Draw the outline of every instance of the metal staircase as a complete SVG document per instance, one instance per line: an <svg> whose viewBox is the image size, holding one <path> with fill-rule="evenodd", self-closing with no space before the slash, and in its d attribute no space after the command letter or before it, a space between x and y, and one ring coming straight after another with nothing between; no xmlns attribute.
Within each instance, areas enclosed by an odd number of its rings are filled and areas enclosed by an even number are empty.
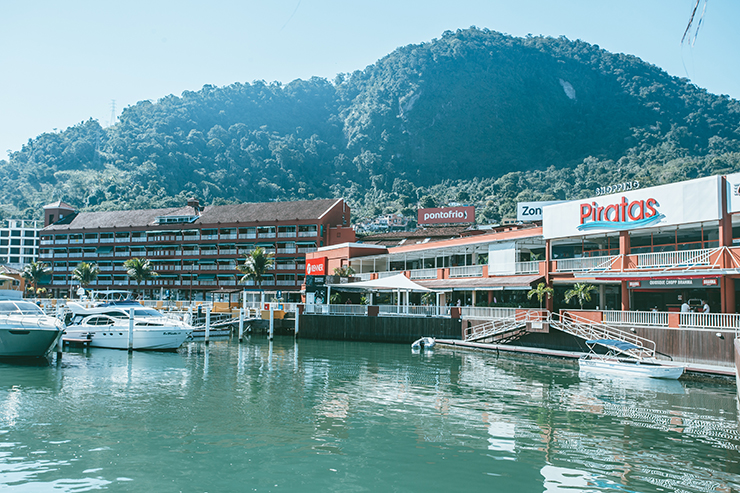
<svg viewBox="0 0 740 493"><path fill-rule="evenodd" d="M595 322L576 315L565 312L561 314L551 313L548 319L551 327L587 341L592 340L598 340L600 344L614 353L636 359L656 358L656 345L654 341L640 337L630 332L615 328L599 322ZM627 349L616 343L625 342L634 346ZM607 341L616 341L612 345Z"/></svg>
<svg viewBox="0 0 740 493"><path fill-rule="evenodd" d="M529 312L517 313L512 317L503 318L490 321L470 327L466 329L465 342L505 343L511 342L521 337L527 333L527 322L542 321L539 313L533 314Z"/></svg>

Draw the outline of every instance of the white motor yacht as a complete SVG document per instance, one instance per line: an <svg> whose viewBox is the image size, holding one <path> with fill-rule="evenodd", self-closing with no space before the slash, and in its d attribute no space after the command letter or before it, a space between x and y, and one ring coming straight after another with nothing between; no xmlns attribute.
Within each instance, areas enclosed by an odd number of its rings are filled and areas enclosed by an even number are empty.
<svg viewBox="0 0 740 493"><path fill-rule="evenodd" d="M74 341L89 340L89 346L114 349L128 349L130 314L130 310L134 310L133 350L173 350L179 348L185 340L191 336L192 327L184 322L166 316L154 309L145 307L134 301L126 301L105 304L89 308L71 301L67 305L72 314L65 332L64 341Z"/></svg>
<svg viewBox="0 0 740 493"><path fill-rule="evenodd" d="M25 358L46 356L58 342L59 337L63 335L64 324L56 318L48 316L33 302L18 300L0 300L0 358Z"/></svg>

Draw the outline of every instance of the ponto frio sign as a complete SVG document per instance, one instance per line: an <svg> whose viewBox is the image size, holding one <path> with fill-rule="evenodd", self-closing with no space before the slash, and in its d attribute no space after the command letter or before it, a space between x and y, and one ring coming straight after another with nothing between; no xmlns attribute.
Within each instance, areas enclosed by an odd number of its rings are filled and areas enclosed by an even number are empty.
<svg viewBox="0 0 740 493"><path fill-rule="evenodd" d="M475 222L475 207L471 206L462 206L460 207L440 208L420 209L418 212L418 224L431 224L454 223L470 223Z"/></svg>

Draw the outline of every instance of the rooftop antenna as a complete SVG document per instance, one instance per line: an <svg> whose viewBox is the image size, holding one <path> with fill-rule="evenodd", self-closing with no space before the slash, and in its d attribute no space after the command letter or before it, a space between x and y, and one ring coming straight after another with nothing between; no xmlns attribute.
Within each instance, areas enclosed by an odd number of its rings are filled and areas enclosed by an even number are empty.
<svg viewBox="0 0 740 493"><path fill-rule="evenodd" d="M111 117L110 119L109 126L112 126L115 122L116 118L115 114L116 104L116 102L114 98L112 101L111 99Z"/></svg>

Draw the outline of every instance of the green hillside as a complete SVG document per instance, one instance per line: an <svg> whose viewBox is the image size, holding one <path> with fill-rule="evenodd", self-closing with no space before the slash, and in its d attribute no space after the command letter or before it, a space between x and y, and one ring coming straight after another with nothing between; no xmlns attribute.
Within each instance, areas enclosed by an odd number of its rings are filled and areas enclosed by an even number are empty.
<svg viewBox="0 0 740 493"><path fill-rule="evenodd" d="M318 78L286 84L254 82L167 96L154 103L146 101L125 109L116 125L103 129L97 121L86 121L59 133L41 134L0 164L0 212L5 217L40 217L42 204L59 199L86 210L154 207L184 204L187 196L195 195L206 203L282 200L345 196L354 207L354 218L457 201L478 205L480 221L495 221L512 214L516 200L571 198L593 194L594 187L635 178L648 185L740 169L740 102L712 94L636 58L607 52L585 42L539 37L516 38L473 28L444 34L439 40L400 48L362 71L338 75L333 82Z"/></svg>

